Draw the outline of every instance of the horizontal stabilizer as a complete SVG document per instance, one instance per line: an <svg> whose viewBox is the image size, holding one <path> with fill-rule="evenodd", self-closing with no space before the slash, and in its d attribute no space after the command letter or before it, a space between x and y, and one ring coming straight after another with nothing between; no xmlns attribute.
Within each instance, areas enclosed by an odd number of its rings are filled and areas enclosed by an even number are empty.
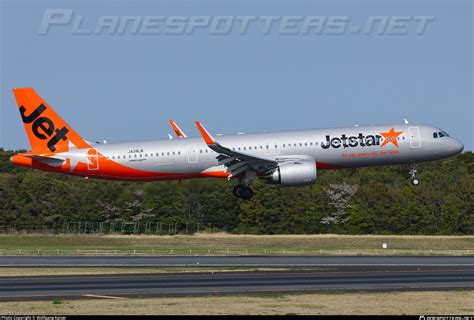
<svg viewBox="0 0 474 320"><path fill-rule="evenodd" d="M50 157L38 155L24 155L24 156L40 162L51 166L58 167L62 165L66 161L63 159L56 158L54 157Z"/></svg>

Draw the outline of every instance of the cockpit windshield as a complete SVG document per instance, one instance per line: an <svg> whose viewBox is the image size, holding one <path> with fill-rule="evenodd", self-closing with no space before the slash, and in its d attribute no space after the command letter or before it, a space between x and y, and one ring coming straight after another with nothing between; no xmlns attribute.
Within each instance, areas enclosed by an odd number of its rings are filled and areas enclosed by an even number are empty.
<svg viewBox="0 0 474 320"><path fill-rule="evenodd" d="M441 132L434 132L433 134L433 138L436 138L449 137L449 134L443 131L439 131Z"/></svg>
<svg viewBox="0 0 474 320"><path fill-rule="evenodd" d="M447 133L443 131L438 133L439 137L449 137L448 133Z"/></svg>

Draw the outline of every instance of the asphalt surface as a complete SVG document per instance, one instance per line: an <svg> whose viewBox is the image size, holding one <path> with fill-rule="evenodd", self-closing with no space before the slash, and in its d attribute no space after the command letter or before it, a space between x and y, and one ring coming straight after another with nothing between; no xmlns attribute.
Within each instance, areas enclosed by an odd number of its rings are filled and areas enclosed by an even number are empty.
<svg viewBox="0 0 474 320"><path fill-rule="evenodd" d="M474 289L474 268L453 270L393 271L346 271L333 269L329 271L294 271L246 272L222 272L167 274L154 274L71 276L0 277L0 301L36 300L71 299L87 298L91 299L104 298L114 299L138 297L207 295L264 292L299 292L359 290L395 290L399 291L416 290Z"/></svg>
<svg viewBox="0 0 474 320"><path fill-rule="evenodd" d="M265 267L318 267L311 270L296 269L273 271L166 273L138 274L46 276L1 277L0 269L0 301L6 301L65 298L73 299L84 298L124 298L135 297L225 294L262 292L272 293L279 292L294 292L366 290L419 290L474 289L474 256L430 256L253 256L65 256L0 256L0 267Z"/></svg>
<svg viewBox="0 0 474 320"><path fill-rule="evenodd" d="M0 267L180 267L197 266L220 267L234 267L238 266L253 267L307 267L330 266L474 266L474 256L0 256Z"/></svg>

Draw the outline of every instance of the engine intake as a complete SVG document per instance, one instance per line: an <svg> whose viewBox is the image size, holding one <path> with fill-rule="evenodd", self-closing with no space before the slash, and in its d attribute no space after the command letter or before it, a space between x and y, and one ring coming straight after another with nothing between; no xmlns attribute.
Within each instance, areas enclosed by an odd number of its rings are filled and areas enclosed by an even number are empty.
<svg viewBox="0 0 474 320"><path fill-rule="evenodd" d="M316 165L314 160L302 160L291 163L283 164L278 167L267 179L267 183L283 186L303 186L315 184L317 176L317 172Z"/></svg>

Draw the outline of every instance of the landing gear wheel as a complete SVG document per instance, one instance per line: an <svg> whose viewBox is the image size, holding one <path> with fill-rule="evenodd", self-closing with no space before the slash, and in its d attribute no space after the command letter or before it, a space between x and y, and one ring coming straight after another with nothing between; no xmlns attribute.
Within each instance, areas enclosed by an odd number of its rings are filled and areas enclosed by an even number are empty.
<svg viewBox="0 0 474 320"><path fill-rule="evenodd" d="M236 185L235 187L234 185L233 191L232 189L233 194L235 197L239 197L239 189L243 188L242 187L241 185Z"/></svg>
<svg viewBox="0 0 474 320"><path fill-rule="evenodd" d="M242 187L240 193L240 197L245 200L249 200L253 197L254 193L252 189L248 187Z"/></svg>
<svg viewBox="0 0 474 320"><path fill-rule="evenodd" d="M419 185L420 182L419 179L416 178L417 169L416 168L416 164L410 164L409 167L410 168L409 173L411 176L411 181L412 185L416 186Z"/></svg>
<svg viewBox="0 0 474 320"><path fill-rule="evenodd" d="M254 194L253 190L251 188L242 186L243 185L236 185L233 189L233 193L235 197L241 198L245 200L248 200L252 198Z"/></svg>

